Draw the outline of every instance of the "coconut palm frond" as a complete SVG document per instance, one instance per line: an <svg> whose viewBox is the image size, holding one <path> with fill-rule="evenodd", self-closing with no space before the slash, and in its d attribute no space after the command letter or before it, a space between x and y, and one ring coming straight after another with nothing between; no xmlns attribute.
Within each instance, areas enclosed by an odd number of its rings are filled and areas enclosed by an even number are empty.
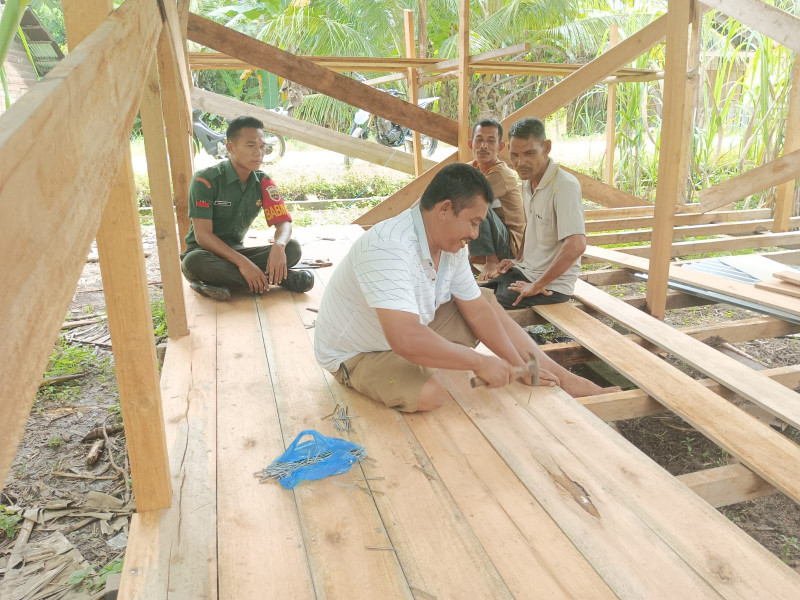
<svg viewBox="0 0 800 600"><path fill-rule="evenodd" d="M332 129L347 133L355 113L355 108L345 103L322 94L310 94L305 96L302 103L296 108L293 117Z"/></svg>

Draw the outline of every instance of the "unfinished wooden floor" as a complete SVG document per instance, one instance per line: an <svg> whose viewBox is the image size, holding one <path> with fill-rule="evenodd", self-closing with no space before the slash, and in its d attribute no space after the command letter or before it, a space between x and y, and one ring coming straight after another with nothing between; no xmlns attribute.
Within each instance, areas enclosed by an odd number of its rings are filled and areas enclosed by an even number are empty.
<svg viewBox="0 0 800 600"><path fill-rule="evenodd" d="M452 373L451 396L442 408L427 414L401 415L341 386L317 366L313 356L314 313L332 269L322 269L311 293L294 295L280 289L258 297L243 295L221 304L187 293L190 336L170 342L161 379L174 494L170 510L134 515L125 565L121 598L174 599L356 598L361 599L644 598L792 598L800 597L800 577L683 484L637 450L580 403L559 391L518 386L503 391L469 389L466 373ZM340 403L357 416L350 439L366 447L370 460L346 474L285 490L276 483L259 484L252 474L269 464L303 428L342 436L325 417ZM343 255L359 229L339 227L315 232L303 246L306 257L335 259ZM367 476L374 495L356 488Z"/></svg>

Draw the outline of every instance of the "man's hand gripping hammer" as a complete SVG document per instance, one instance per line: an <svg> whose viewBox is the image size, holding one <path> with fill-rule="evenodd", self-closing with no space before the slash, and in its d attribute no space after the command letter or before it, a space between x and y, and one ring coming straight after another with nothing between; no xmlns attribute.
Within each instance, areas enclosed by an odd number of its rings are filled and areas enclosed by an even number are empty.
<svg viewBox="0 0 800 600"><path fill-rule="evenodd" d="M533 386L539 386L539 364L538 359L533 353L529 353L529 359L525 366L514 367L515 381L519 380L529 375ZM473 377L470 381L471 386L475 388L489 385L486 381L478 377Z"/></svg>

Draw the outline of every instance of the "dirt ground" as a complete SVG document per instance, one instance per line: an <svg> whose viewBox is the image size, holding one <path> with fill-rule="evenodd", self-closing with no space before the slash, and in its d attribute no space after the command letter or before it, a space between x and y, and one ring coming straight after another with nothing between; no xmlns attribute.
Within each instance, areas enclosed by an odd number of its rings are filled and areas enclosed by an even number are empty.
<svg viewBox="0 0 800 600"><path fill-rule="evenodd" d="M105 320L61 332L64 336L95 341L77 346L86 350L78 368L85 373L81 378L58 385L42 387L38 395L8 481L0 496L0 504L25 508L70 508L80 514L90 492L101 492L119 499L124 506L111 509L106 519L67 514L34 527L29 544L60 530L89 563L98 569L120 557L127 541L131 493L124 432L112 434L109 438L116 468L110 463L109 448L105 448L95 466L86 466L86 456L92 442L82 442L83 436L104 423L120 423L119 402ZM620 433L671 473L677 475L732 463L733 458L679 418L670 414L616 422ZM800 568L800 506L782 495L771 497L723 508L721 512L791 567ZM94 248L81 276L66 319L85 319L105 315L105 306L98 262L90 262L95 254ZM767 367L800 364L800 346L796 336L736 344L738 348ZM757 316L745 310L721 304L670 311L667 321L676 326L700 325ZM153 226L145 225L143 229L148 279L153 300L157 303L161 296L160 278ZM618 296L641 295L641 283L611 287L606 290ZM0 526L0 566L15 542L3 534ZM99 579L84 581L85 598L97 597ZM800 432L787 427L782 434L800 443ZM696 378L701 375L679 364Z"/></svg>

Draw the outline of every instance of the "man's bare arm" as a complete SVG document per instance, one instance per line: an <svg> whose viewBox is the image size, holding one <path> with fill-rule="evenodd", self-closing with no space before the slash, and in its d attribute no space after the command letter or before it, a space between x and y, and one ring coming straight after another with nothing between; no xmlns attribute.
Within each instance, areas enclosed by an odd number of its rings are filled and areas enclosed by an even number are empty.
<svg viewBox="0 0 800 600"><path fill-rule="evenodd" d="M520 295L514 303L515 306L523 298L543 293L550 296L551 292L546 292L546 286L554 280L565 273L582 255L586 247L586 236L582 234L575 234L565 238L559 251L548 268L535 282L529 283L522 281L513 283L509 286L510 290L518 292Z"/></svg>
<svg viewBox="0 0 800 600"><path fill-rule="evenodd" d="M467 301L456 299L456 303L463 317L477 338L498 356L516 366L522 366L527 360L524 348L516 348L505 332L503 325L495 312L491 307L486 299L482 297Z"/></svg>
<svg viewBox="0 0 800 600"><path fill-rule="evenodd" d="M279 284L286 278L288 273L287 260L285 252L285 247L291 239L292 227L290 221L284 221L276 224L276 231L274 237L274 243L269 255L266 267L266 273L268 280L271 284Z"/></svg>

